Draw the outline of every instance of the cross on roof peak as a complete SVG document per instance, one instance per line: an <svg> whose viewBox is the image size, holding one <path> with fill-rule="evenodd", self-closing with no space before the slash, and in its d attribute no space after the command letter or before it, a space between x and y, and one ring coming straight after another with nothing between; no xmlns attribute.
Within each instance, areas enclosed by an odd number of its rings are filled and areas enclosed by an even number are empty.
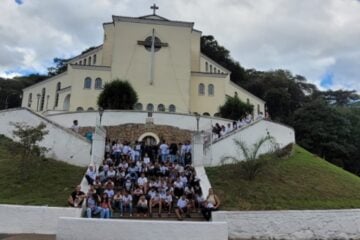
<svg viewBox="0 0 360 240"><path fill-rule="evenodd" d="M153 10L153 15L156 15L156 10L159 9L158 5L157 7L155 3L149 8Z"/></svg>

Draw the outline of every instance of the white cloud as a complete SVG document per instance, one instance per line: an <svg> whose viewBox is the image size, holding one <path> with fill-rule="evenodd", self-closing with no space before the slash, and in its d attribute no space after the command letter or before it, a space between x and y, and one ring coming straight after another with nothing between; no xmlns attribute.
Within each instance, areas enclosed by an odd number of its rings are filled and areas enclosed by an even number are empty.
<svg viewBox="0 0 360 240"><path fill-rule="evenodd" d="M319 84L325 73L329 72L333 74L333 87L360 90L360 75L358 68L360 61L360 51L357 46L360 39L360 2L356 0L304 0L300 1L278 0L177 0L171 1L159 0L155 3L160 6L158 14L170 19L195 22L195 28L206 34L214 35L219 42L231 51L232 56L247 68L255 68L261 70L277 69L282 68L307 77L309 81ZM3 0L1 4L0 27L0 74L18 69L32 69L36 71L45 71L54 57L70 57L91 46L101 44L103 36L102 23L111 21L111 15L140 16L152 13L150 8L154 1L132 0L55 0L49 1L37 0L25 1L20 5L11 0Z"/></svg>
<svg viewBox="0 0 360 240"><path fill-rule="evenodd" d="M23 74L15 72L7 73L3 71L0 71L0 78L10 79L17 76L21 76Z"/></svg>

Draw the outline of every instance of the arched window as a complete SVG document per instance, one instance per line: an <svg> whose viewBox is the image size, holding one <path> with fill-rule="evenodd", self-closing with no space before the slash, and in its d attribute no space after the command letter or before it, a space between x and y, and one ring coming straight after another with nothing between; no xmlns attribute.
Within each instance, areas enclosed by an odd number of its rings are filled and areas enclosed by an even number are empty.
<svg viewBox="0 0 360 240"><path fill-rule="evenodd" d="M58 82L56 88L55 98L55 102L54 106L57 107L58 106L59 98L59 93L58 92L61 88L61 84L62 83Z"/></svg>
<svg viewBox="0 0 360 240"><path fill-rule="evenodd" d="M159 104L157 110L157 111L162 112L166 111L165 110L165 106L163 104Z"/></svg>
<svg viewBox="0 0 360 240"><path fill-rule="evenodd" d="M218 112L214 114L214 117L220 117L220 112L219 114Z"/></svg>
<svg viewBox="0 0 360 240"><path fill-rule="evenodd" d="M44 88L43 87L42 91L40 105L40 111L43 111L44 109L45 99L46 89Z"/></svg>
<svg viewBox="0 0 360 240"><path fill-rule="evenodd" d="M140 111L144 110L143 109L143 105L141 103L137 103L134 105L134 109Z"/></svg>
<svg viewBox="0 0 360 240"><path fill-rule="evenodd" d="M32 93L30 93L28 97L28 107L31 108L32 102Z"/></svg>
<svg viewBox="0 0 360 240"><path fill-rule="evenodd" d="M150 103L148 104L147 105L147 111L152 112L154 111L154 105Z"/></svg>
<svg viewBox="0 0 360 240"><path fill-rule="evenodd" d="M102 79L100 78L96 78L95 83L95 89L102 89Z"/></svg>
<svg viewBox="0 0 360 240"><path fill-rule="evenodd" d="M260 111L260 106L261 105L257 104L257 112L259 115Z"/></svg>
<svg viewBox="0 0 360 240"><path fill-rule="evenodd" d="M82 61L80 59L79 64L80 65L82 65Z"/></svg>
<svg viewBox="0 0 360 240"><path fill-rule="evenodd" d="M218 72L217 71L216 67L214 67L214 73Z"/></svg>
<svg viewBox="0 0 360 240"><path fill-rule="evenodd" d="M76 111L80 112L85 110L81 107L77 107Z"/></svg>
<svg viewBox="0 0 360 240"><path fill-rule="evenodd" d="M86 58L83 60L84 64L85 66L86 64Z"/></svg>
<svg viewBox="0 0 360 240"><path fill-rule="evenodd" d="M169 107L169 112L176 112L176 106L172 104L170 104Z"/></svg>
<svg viewBox="0 0 360 240"><path fill-rule="evenodd" d="M205 95L205 85L202 83L200 83L198 87L198 94L201 95Z"/></svg>
<svg viewBox="0 0 360 240"><path fill-rule="evenodd" d="M205 71L208 72L208 62L205 62Z"/></svg>
<svg viewBox="0 0 360 240"><path fill-rule="evenodd" d="M247 104L250 104L250 101L248 97L247 100Z"/></svg>
<svg viewBox="0 0 360 240"><path fill-rule="evenodd" d="M204 111L203 116L209 116L211 115L207 112L205 112Z"/></svg>
<svg viewBox="0 0 360 240"><path fill-rule="evenodd" d="M93 56L93 65L97 64L96 63L96 57L97 57L95 53Z"/></svg>
<svg viewBox="0 0 360 240"><path fill-rule="evenodd" d="M218 70L218 74L220 74L220 70Z"/></svg>
<svg viewBox="0 0 360 240"><path fill-rule="evenodd" d="M90 77L86 77L84 81L84 88L87 89L91 89L91 81L92 81Z"/></svg>
<svg viewBox="0 0 360 240"><path fill-rule="evenodd" d="M209 96L213 96L214 94L214 85L213 84L209 84L208 87L208 94Z"/></svg>
<svg viewBox="0 0 360 240"><path fill-rule="evenodd" d="M212 73L212 65L210 63L210 73Z"/></svg>
<svg viewBox="0 0 360 240"><path fill-rule="evenodd" d="M94 108L90 107L86 110L89 111L94 111Z"/></svg>
<svg viewBox="0 0 360 240"><path fill-rule="evenodd" d="M91 65L91 60L92 60L91 56L89 56L88 61L88 65Z"/></svg>

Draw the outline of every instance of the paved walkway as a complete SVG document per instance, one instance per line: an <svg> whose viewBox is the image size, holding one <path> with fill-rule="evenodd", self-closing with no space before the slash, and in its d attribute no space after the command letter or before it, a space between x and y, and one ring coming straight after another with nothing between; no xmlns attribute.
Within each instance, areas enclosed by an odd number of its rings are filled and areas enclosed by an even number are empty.
<svg viewBox="0 0 360 240"><path fill-rule="evenodd" d="M20 234L12 235L4 234L0 234L0 239L3 240L55 240L56 238L56 236L54 235L48 235L30 234Z"/></svg>

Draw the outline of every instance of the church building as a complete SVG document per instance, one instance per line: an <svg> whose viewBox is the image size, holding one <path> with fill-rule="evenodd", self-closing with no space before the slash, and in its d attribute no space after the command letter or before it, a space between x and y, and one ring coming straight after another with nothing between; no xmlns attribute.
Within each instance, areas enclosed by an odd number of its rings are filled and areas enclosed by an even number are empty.
<svg viewBox="0 0 360 240"><path fill-rule="evenodd" d="M228 96L236 95L243 101L253 105L255 117L260 112L264 113L265 102L234 83L230 81L230 71L200 52L201 31L194 29L194 22L174 21L157 15L155 11L158 7L152 6L153 14L140 17L113 16L111 22L103 23L104 35L103 44L91 50L72 58L68 63L67 71L38 83L23 89L22 106L29 108L36 112L43 113L49 111L86 111L97 110L97 99L105 84L115 79L128 80L138 94L138 103L134 105L135 110L162 112L195 113L213 116L217 114L219 106L223 104Z"/></svg>

